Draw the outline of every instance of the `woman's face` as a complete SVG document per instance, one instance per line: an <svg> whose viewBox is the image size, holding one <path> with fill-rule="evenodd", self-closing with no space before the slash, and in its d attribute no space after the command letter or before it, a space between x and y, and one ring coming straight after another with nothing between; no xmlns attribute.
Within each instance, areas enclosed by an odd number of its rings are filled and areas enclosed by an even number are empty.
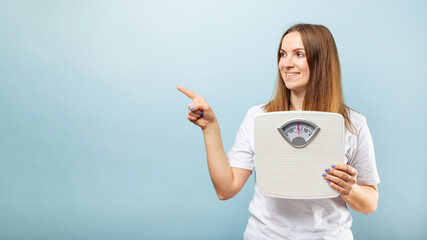
<svg viewBox="0 0 427 240"><path fill-rule="evenodd" d="M303 43L299 32L289 32L283 39L281 44L279 66L279 71L284 82L287 88L292 91L300 93L301 92L305 93L309 80L310 72Z"/></svg>

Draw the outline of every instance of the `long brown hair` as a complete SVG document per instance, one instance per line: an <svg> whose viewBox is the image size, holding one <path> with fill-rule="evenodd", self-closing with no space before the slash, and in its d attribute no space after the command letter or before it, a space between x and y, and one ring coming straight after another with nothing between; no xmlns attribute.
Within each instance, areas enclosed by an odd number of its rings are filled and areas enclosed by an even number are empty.
<svg viewBox="0 0 427 240"><path fill-rule="evenodd" d="M296 24L287 30L283 35L280 42L276 60L279 64L280 56L280 51L282 40L288 33L295 32L300 33L306 54L310 72L308 85L306 91L303 103L302 109L309 111L320 111L338 113L344 117L346 128L356 135L355 129L349 118L349 109L345 104L343 100L341 81L341 74L340 65L337 48L333 37L329 29L322 25L302 24ZM279 70L275 96L270 102L263 106L266 112L283 111L290 111L290 91L285 85Z"/></svg>

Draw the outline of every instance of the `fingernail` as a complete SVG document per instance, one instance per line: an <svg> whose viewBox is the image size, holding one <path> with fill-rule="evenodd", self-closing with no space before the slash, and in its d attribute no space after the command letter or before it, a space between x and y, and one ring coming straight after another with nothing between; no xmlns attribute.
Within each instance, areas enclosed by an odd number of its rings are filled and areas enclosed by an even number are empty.
<svg viewBox="0 0 427 240"><path fill-rule="evenodd" d="M328 176L324 173L321 175L324 177Z"/></svg>
<svg viewBox="0 0 427 240"><path fill-rule="evenodd" d="M331 181L329 180L327 180L327 183L331 183Z"/></svg>
<svg viewBox="0 0 427 240"><path fill-rule="evenodd" d="M325 171L328 172L330 171L330 168L326 168Z"/></svg>
<svg viewBox="0 0 427 240"><path fill-rule="evenodd" d="M188 108L190 109L188 110L192 110L196 107L192 106Z"/></svg>
<svg viewBox="0 0 427 240"><path fill-rule="evenodd" d="M332 164L331 167L334 168L337 166L334 164Z"/></svg>

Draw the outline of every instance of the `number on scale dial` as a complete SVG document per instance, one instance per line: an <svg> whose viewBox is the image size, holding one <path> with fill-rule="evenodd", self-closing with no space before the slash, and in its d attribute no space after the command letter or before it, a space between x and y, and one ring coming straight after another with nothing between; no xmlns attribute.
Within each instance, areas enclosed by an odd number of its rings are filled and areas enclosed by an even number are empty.
<svg viewBox="0 0 427 240"><path fill-rule="evenodd" d="M317 125L310 121L302 119L294 119L289 121L284 124L278 129L282 136L293 146L297 148L301 148L304 147L313 140L320 130L320 129Z"/></svg>

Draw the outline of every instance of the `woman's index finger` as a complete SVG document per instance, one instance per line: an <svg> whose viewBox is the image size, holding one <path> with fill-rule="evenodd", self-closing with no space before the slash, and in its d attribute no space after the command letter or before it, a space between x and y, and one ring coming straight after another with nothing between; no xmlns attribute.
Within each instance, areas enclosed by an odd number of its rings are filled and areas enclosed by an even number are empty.
<svg viewBox="0 0 427 240"><path fill-rule="evenodd" d="M350 166L346 164L342 164L336 163L338 164L333 164L337 166L333 167L335 169L343 171L351 175L355 175L357 172L357 170Z"/></svg>
<svg viewBox="0 0 427 240"><path fill-rule="evenodd" d="M177 89L183 93L190 98L193 99L198 96L198 95L191 91L181 86L177 86Z"/></svg>

